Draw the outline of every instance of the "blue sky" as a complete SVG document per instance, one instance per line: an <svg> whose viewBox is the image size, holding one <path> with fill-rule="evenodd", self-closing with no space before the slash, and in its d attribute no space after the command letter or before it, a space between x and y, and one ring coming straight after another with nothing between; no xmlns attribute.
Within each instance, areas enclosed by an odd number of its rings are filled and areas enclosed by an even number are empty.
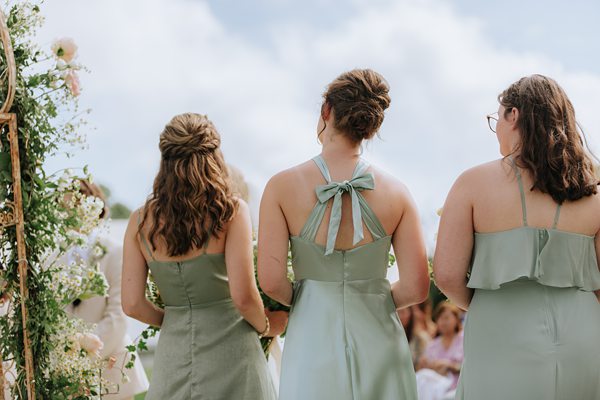
<svg viewBox="0 0 600 400"><path fill-rule="evenodd" d="M556 78L570 96L593 147L600 151L600 29L600 3L593 1L547 1L341 0L257 0L253 1L147 0L50 0L42 7L47 21L38 38L48 48L54 38L70 36L80 45L79 60L92 71L82 76L81 106L93 108L89 121L95 129L88 132L90 148L71 160L57 159L48 162L48 170L87 164L98 180L111 188L116 199L134 208L143 202L150 190L159 159L157 144L160 131L173 114L190 111L208 114L222 134L225 158L244 172L251 186L251 206L256 211L263 186L271 175L320 152L314 134L322 92L327 83L343 71L357 67L370 67L380 72L390 81L392 101L378 139L365 146L364 157L403 179L417 199L430 243L437 221L435 210L441 206L454 179L466 168L499 157L495 136L488 130L484 116L497 108L496 95L523 74L542 73Z"/></svg>

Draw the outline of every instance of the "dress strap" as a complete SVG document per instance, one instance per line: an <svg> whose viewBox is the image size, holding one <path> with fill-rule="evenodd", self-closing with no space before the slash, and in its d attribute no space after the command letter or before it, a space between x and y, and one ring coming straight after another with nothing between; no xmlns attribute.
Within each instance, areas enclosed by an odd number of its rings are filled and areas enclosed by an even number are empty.
<svg viewBox="0 0 600 400"><path fill-rule="evenodd" d="M561 204L558 204L556 210L553 224L552 229L556 229L559 220L561 208Z"/></svg>
<svg viewBox="0 0 600 400"><path fill-rule="evenodd" d="M138 211L138 231L141 239L147 251L147 252L153 261L156 261L151 250L149 245L143 233L139 228L139 226L141 222L141 213L142 212Z"/></svg>
<svg viewBox="0 0 600 400"><path fill-rule="evenodd" d="M521 199L522 211L523 226L528 226L527 219L526 203L525 198L525 194L523 186L521 174L513 158L509 156L508 158L511 162L513 168L515 172L517 178L520 194Z"/></svg>
<svg viewBox="0 0 600 400"><path fill-rule="evenodd" d="M312 159L319 168L327 183L316 188L317 201L306 223L301 231L300 236L314 242L319 227L322 221L329 200L333 198L333 202L327 235L327 241L325 254L327 255L333 252L338 233L341 220L342 204L341 197L344 192L348 192L351 198L353 229L353 246L365 238L362 225L363 221L375 239L386 236L381 224L360 193L361 190L374 190L374 179L372 174L366 172L368 165L363 160L359 160L351 179L340 182L331 182L331 178L325 162L320 155Z"/></svg>
<svg viewBox="0 0 600 400"><path fill-rule="evenodd" d="M313 161L317 166L321 172L327 183L331 183L331 177L327 166L324 160L321 155L319 155L315 157L314 156Z"/></svg>
<svg viewBox="0 0 600 400"><path fill-rule="evenodd" d="M388 235L384 228L380 221L376 215L372 210L360 192L357 193L358 196L362 213L362 219L373 237L374 240L378 240Z"/></svg>

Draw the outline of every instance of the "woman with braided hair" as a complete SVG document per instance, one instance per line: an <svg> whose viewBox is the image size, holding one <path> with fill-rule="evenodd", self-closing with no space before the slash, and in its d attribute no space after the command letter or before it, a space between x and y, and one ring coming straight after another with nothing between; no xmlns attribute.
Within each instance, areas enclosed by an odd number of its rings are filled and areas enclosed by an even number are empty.
<svg viewBox="0 0 600 400"><path fill-rule="evenodd" d="M260 336L272 336L283 332L286 315L265 312L254 278L251 223L247 203L233 196L225 162L220 150L220 137L211 121L204 115L187 113L174 117L165 127L160 137L161 164L151 194L143 207L132 214L125 236L122 285L122 301L125 312L131 317L161 328L147 400L221 399L274 400L276 395L259 340ZM148 269L152 272L165 306L163 311L145 298L145 291Z"/></svg>

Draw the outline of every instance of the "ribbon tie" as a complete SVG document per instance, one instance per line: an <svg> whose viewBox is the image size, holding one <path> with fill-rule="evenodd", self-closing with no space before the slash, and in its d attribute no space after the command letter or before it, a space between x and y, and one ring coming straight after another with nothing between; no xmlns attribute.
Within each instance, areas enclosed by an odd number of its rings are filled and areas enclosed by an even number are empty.
<svg viewBox="0 0 600 400"><path fill-rule="evenodd" d="M362 223L362 215L357 191L370 190L374 190L374 179L372 173L367 173L356 176L350 180L346 180L342 182L331 182L327 184L316 187L316 194L320 203L325 203L334 197L331 213L328 230L325 256L333 252L338 233L341 220L342 206L341 198L344 192L348 192L351 197L351 203L353 227L353 245L355 245L364 238Z"/></svg>

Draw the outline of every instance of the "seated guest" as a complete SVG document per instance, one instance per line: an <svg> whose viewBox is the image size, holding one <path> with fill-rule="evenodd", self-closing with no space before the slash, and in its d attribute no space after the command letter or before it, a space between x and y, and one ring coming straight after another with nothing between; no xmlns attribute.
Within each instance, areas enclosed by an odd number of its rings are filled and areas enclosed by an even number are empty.
<svg viewBox="0 0 600 400"><path fill-rule="evenodd" d="M463 342L461 312L458 307L448 302L441 302L434 311L434 320L437 325L437 337L429 343L417 366L417 380L420 400L438 400L450 398L456 387L464 355L463 350Z"/></svg>

